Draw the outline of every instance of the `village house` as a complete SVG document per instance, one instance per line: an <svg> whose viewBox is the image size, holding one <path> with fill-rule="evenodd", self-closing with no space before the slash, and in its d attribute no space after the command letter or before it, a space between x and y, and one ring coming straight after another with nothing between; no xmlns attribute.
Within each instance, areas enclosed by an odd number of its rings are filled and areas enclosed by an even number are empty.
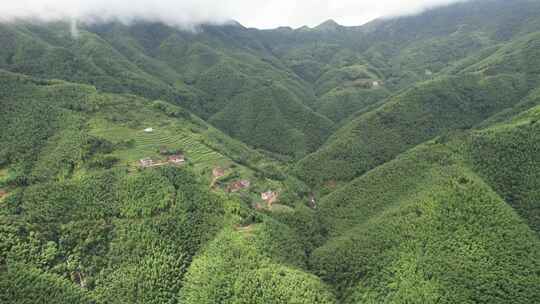
<svg viewBox="0 0 540 304"><path fill-rule="evenodd" d="M183 164L185 161L185 156L181 154L177 154L179 155L172 155L168 157L168 162L172 164Z"/></svg>
<svg viewBox="0 0 540 304"><path fill-rule="evenodd" d="M309 197L309 204L312 209L316 209L316 199L314 195L312 193Z"/></svg>
<svg viewBox="0 0 540 304"><path fill-rule="evenodd" d="M261 199L265 201L270 204L272 204L277 199L278 195L278 193L273 191L269 191L261 193Z"/></svg>
<svg viewBox="0 0 540 304"><path fill-rule="evenodd" d="M212 174L214 178L218 178L223 176L225 175L225 171L224 169L220 167L217 167L213 169Z"/></svg>
<svg viewBox="0 0 540 304"><path fill-rule="evenodd" d="M225 174L225 169L224 169L220 167L216 167L212 170L212 174L213 178L210 185L210 188L214 189L219 178L224 176Z"/></svg>
<svg viewBox="0 0 540 304"><path fill-rule="evenodd" d="M148 128L144 129L144 132L147 133L152 133L154 131L153 128L149 127L151 128Z"/></svg>
<svg viewBox="0 0 540 304"><path fill-rule="evenodd" d="M380 82L378 81L373 81L372 83L372 87L375 88L379 87L380 86Z"/></svg>
<svg viewBox="0 0 540 304"><path fill-rule="evenodd" d="M144 158L139 160L139 163L142 168L146 168L151 167L155 165L155 162L150 158Z"/></svg>
<svg viewBox="0 0 540 304"><path fill-rule="evenodd" d="M240 180L229 185L227 189L228 192L237 192L243 189L249 188L250 186L250 181L246 180Z"/></svg>
<svg viewBox="0 0 540 304"><path fill-rule="evenodd" d="M4 198L3 197L7 196L7 192L5 190L1 189L0 190L0 199Z"/></svg>
<svg viewBox="0 0 540 304"><path fill-rule="evenodd" d="M250 187L250 181L246 180L242 180L239 182L240 184L243 188L247 188Z"/></svg>

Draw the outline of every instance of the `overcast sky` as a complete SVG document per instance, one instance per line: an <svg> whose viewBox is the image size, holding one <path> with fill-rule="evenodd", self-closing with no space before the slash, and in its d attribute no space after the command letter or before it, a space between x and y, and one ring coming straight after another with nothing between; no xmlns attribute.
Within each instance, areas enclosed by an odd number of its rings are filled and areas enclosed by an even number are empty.
<svg viewBox="0 0 540 304"><path fill-rule="evenodd" d="M183 25L191 25L204 22L222 22L233 19L249 27L270 28L281 26L299 27L303 25L314 26L328 19L333 19L344 25L359 25L378 17L417 13L426 8L457 2L463 0L296 0L143 0L0 0L0 19L27 18L38 18L46 20L53 20L61 18L75 18L89 21L97 18L106 19L118 19L129 21L135 18L165 22L170 24Z"/></svg>

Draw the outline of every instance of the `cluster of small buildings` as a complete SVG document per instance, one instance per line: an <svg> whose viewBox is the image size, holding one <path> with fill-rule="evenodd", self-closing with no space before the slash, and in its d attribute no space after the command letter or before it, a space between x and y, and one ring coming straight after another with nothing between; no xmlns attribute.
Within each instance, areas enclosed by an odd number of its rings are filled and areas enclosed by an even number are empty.
<svg viewBox="0 0 540 304"><path fill-rule="evenodd" d="M182 154L178 154L176 155L172 155L168 156L166 161L159 160L155 160L151 158L144 158L139 160L139 164L141 168L148 168L162 166L169 164L176 165L181 165L185 163L185 156Z"/></svg>
<svg viewBox="0 0 540 304"><path fill-rule="evenodd" d="M245 180L239 180L231 183L226 187L225 191L229 193L234 193L250 187L252 183L248 180L243 179ZM212 171L212 175L213 179L212 180L211 187L212 189L215 185L218 179L224 176L225 176L226 169L222 167L215 167Z"/></svg>
<svg viewBox="0 0 540 304"><path fill-rule="evenodd" d="M169 155L169 153L176 153L170 151L163 145L159 150L160 155L167 155L166 161L153 159L149 157L138 160L141 168L148 168L162 166L169 164L176 165L181 165L185 163L185 156L182 154ZM227 185L226 191L230 193L234 193L250 187L252 183L248 180L239 180ZM268 204L269 207L278 200L279 192L269 190L265 192L261 193L261 199ZM225 169L221 167L215 167L212 171L213 180L212 182L212 186L215 184L216 180L225 175ZM147 128L143 130L146 133L152 133L154 128ZM378 87L380 84L377 80L372 83L372 87ZM8 194L6 192L0 189L0 198ZM311 205L315 207L315 200L313 196L310 200Z"/></svg>
<svg viewBox="0 0 540 304"><path fill-rule="evenodd" d="M159 149L159 155L166 156L166 160L159 160L153 159L149 157L145 158L139 160L139 166L142 168L147 168L163 166L168 164L177 165L181 165L185 163L185 157L182 153L178 153L178 151L171 151L165 146L161 146ZM146 133L153 133L154 131L153 127L149 127L142 130Z"/></svg>
<svg viewBox="0 0 540 304"><path fill-rule="evenodd" d="M242 180L238 180L231 183L226 186L225 191L229 193L235 193L248 188L251 186L251 181L244 179ZM260 194L261 199L270 207L278 200L279 192L270 190ZM215 185L216 180L225 175L225 169L221 167L215 167L212 171L213 180L211 184L212 189ZM256 204L255 206L260 209L262 207L261 204Z"/></svg>
<svg viewBox="0 0 540 304"><path fill-rule="evenodd" d="M384 83L380 80L363 79L359 79L354 81L351 83L355 86L367 89L373 89L380 88L383 84Z"/></svg>

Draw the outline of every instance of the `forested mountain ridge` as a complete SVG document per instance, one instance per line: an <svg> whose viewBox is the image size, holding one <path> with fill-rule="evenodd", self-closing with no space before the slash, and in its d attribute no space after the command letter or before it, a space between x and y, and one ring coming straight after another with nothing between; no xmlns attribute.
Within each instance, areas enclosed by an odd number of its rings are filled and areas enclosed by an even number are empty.
<svg viewBox="0 0 540 304"><path fill-rule="evenodd" d="M161 101L150 101L138 96L102 93L94 87L55 80L42 80L0 70L2 112L0 112L2 169L0 178L1 210L0 298L6 303L53 301L57 302L108 303L180 301L183 277L195 254L223 228L242 239L243 229L261 236L243 244L250 250L258 250L257 255L290 272L290 280L301 282L306 274L288 269L285 265L305 266L304 241L295 242L296 251L292 253L284 251L291 236L296 233L294 229L254 211L252 204L260 199L260 193L269 189L280 189L280 202L287 213L296 213L293 208L303 190L300 182L283 174L279 164L223 134L180 107ZM304 286L308 291L323 284L311 276L312 285ZM248 180L248 188L230 188L242 180ZM171 156L182 155L181 165L171 164ZM297 212L305 215L308 222L312 216L308 207Z"/></svg>
<svg viewBox="0 0 540 304"><path fill-rule="evenodd" d="M1 43L6 46L0 55L0 68L39 77L60 79L93 85L102 90L115 93L135 93L151 99L161 99L178 104L207 120L215 116L214 122L217 127L239 130L230 134L256 147L287 155L301 155L315 150L329 134L332 123L324 115L337 124L359 111L384 99L393 91L402 89L413 83L431 78L449 64L501 44L518 36L535 31L540 27L534 17L539 8L536 2L519 0L519 4L496 1L474 1L428 12L418 16L385 21L377 21L361 27L334 27L303 30L281 29L263 31L247 29L236 23L222 26L202 25L195 31L188 31L157 23L137 22L129 26L118 23L79 26L77 36L73 38L70 23L44 24L23 22L2 25ZM276 114L279 122L284 110L258 115L266 109L247 109L242 100L256 100L268 85L286 88L287 92L278 98L296 108L285 112L298 113L293 120L302 122L296 125L273 123ZM275 144L274 137L267 145L262 139L267 135L252 130L249 137L241 131L256 120L264 128L279 126L280 141L296 141L299 135L304 143L291 150ZM242 111L247 114L241 118L229 116L233 111ZM316 125L320 128L315 130L310 125Z"/></svg>
<svg viewBox="0 0 540 304"><path fill-rule="evenodd" d="M4 54L1 67L16 72L44 78L55 78L94 85L101 90L114 93L133 93L152 99L162 99L182 106L205 119L216 116L215 125L224 128L231 125L240 130L254 121L265 127L276 126L283 141L297 141L298 135L305 144L299 144L296 151L259 139L266 135L251 129L250 135L241 138L253 146L278 153L292 155L314 151L328 135L332 122L305 106L315 98L308 85L287 69L277 67L260 54L255 55L248 49L237 47L221 36L226 30L210 27L199 34L181 30L160 24L142 24L129 27L116 23L91 27L87 31L81 30L77 38L72 37L67 23L41 25L24 23L2 26L2 45L11 46ZM285 88L287 94L281 94L282 103L276 106L281 112L268 111L267 116L258 114L266 109L246 107L242 99L256 97L268 86ZM284 110L300 123L294 125L277 123ZM230 111L244 111L247 117L230 117ZM289 104L292 109L282 107ZM307 127L315 124L318 128Z"/></svg>
<svg viewBox="0 0 540 304"><path fill-rule="evenodd" d="M538 182L538 116L540 108L538 106L513 118L482 130L455 132L421 145L358 178L323 199L320 204L321 220L330 232L328 241L314 252L312 262L318 274L342 291L343 303L355 303L367 300L399 302L404 299L422 299L428 302L442 301L459 302L469 299L485 303L535 302L539 296L537 291L538 277L529 271L539 268L538 243ZM498 284L507 290L522 289L523 293L505 296L493 294L499 288L489 284ZM501 278L495 273L511 271L513 280L496 283ZM475 277L473 287L469 281L467 276ZM513 260L512 256L521 256L523 260ZM434 281L429 274L438 273ZM509 233L515 236L503 240ZM478 263L478 259L483 259L486 263Z"/></svg>
<svg viewBox="0 0 540 304"><path fill-rule="evenodd" d="M331 20L313 28L257 30L233 22L221 25L202 24L191 30L150 22L77 24L21 21L0 24L0 158L0 302L5 303L488 303L540 303L540 1L471 0L429 10L418 15L376 20L361 27L344 27Z"/></svg>
<svg viewBox="0 0 540 304"><path fill-rule="evenodd" d="M299 175L313 184L321 185L329 181L347 181L387 161L409 148L452 129L472 128L499 112L510 109L517 104L539 85L538 57L540 59L540 37L538 33L528 33L476 55L458 61L444 70L450 71L430 80L418 83L385 100L384 104L378 108L359 115L341 128L319 150L300 161L296 169Z"/></svg>

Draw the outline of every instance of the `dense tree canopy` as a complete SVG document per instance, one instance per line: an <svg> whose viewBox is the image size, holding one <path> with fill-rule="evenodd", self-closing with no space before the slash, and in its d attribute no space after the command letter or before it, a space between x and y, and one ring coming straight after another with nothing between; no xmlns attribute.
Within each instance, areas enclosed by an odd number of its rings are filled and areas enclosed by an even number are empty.
<svg viewBox="0 0 540 304"><path fill-rule="evenodd" d="M462 2L415 15L374 21L361 27L345 27L330 21L313 28L262 30L244 28L237 23L201 25L191 31L147 21L80 24L80 36L72 37L68 22L0 22L0 278L0 303L151 303L155 304L254 303L540 303L540 4L533 0L477 0Z"/></svg>

